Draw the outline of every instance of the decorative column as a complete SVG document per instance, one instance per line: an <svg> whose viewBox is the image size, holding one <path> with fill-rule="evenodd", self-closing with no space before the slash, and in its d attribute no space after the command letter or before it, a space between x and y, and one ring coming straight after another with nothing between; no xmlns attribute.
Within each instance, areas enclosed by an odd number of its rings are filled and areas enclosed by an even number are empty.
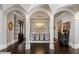
<svg viewBox="0 0 79 59"><path fill-rule="evenodd" d="M26 53L30 53L30 17L29 19L28 15L26 15Z"/></svg>
<svg viewBox="0 0 79 59"><path fill-rule="evenodd" d="M53 53L54 51L54 21L53 23L54 20L52 15L50 18L50 43L49 47L50 49L50 53Z"/></svg>
<svg viewBox="0 0 79 59"><path fill-rule="evenodd" d="M3 13L1 9L0 10L0 20L1 18L0 23L0 50L4 49L4 22L3 24L4 20L3 17Z"/></svg>
<svg viewBox="0 0 79 59"><path fill-rule="evenodd" d="M3 16L3 48L7 48L7 18L6 14L4 15Z"/></svg>
<svg viewBox="0 0 79 59"><path fill-rule="evenodd" d="M74 24L74 34L73 32L74 36L74 41L72 45L71 43L72 48L76 49L74 52L74 53L78 53L78 50L77 49L79 49L79 18L77 19L75 19Z"/></svg>
<svg viewBox="0 0 79 59"><path fill-rule="evenodd" d="M74 37L75 35L75 40L73 41L75 41L74 45L75 43L75 47L73 48L78 49L79 47L79 20L76 20L75 23L75 28L74 35L75 33Z"/></svg>
<svg viewBox="0 0 79 59"><path fill-rule="evenodd" d="M74 43L72 47L76 49L78 49L79 47L79 13L78 11L75 15L74 26L74 39L75 39L73 43ZM76 52L76 51L75 50L75 52Z"/></svg>

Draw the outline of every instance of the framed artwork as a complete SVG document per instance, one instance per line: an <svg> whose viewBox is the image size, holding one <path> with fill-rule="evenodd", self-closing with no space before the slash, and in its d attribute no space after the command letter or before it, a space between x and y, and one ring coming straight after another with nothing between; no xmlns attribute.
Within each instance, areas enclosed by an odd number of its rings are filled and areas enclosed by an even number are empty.
<svg viewBox="0 0 79 59"><path fill-rule="evenodd" d="M72 29L71 28L70 24L71 26L71 22L67 22L66 24L68 25L66 25L68 29Z"/></svg>
<svg viewBox="0 0 79 59"><path fill-rule="evenodd" d="M35 26L35 31L37 32L41 32L45 31L45 28L44 23L36 23Z"/></svg>
<svg viewBox="0 0 79 59"><path fill-rule="evenodd" d="M8 27L10 31L13 29L13 23L11 22L9 22Z"/></svg>
<svg viewBox="0 0 79 59"><path fill-rule="evenodd" d="M63 30L67 30L71 29L71 22L65 22L67 23L63 23Z"/></svg>

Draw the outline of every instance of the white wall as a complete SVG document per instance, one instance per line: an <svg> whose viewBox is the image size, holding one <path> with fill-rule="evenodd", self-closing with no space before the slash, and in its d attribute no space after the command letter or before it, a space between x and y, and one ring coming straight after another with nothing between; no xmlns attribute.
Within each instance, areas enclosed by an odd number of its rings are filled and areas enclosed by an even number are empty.
<svg viewBox="0 0 79 59"><path fill-rule="evenodd" d="M8 46L14 43L14 16L11 12L8 16L7 14L7 44ZM11 31L9 30L8 25L11 21L13 23L13 27Z"/></svg>
<svg viewBox="0 0 79 59"><path fill-rule="evenodd" d="M23 20L25 20L22 16L15 12L12 12L8 14L7 17L7 44L8 46L18 41L18 34L20 30L19 29L19 25L18 22L19 24L18 20L20 20L24 22L26 22ZM13 29L10 31L8 27L9 22L12 22L13 24ZM25 27L24 29L25 25L23 28L25 31ZM15 20L15 16L16 14L16 18ZM24 34L25 36L25 32L24 30Z"/></svg>

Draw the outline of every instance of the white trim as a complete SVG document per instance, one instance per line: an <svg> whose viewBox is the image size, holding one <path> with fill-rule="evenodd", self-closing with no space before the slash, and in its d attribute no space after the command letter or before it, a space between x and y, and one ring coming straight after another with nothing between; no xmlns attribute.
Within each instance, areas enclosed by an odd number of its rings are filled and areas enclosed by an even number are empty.
<svg viewBox="0 0 79 59"><path fill-rule="evenodd" d="M7 47L14 43L14 39L13 41L9 41L7 44Z"/></svg>
<svg viewBox="0 0 79 59"><path fill-rule="evenodd" d="M25 48L26 49L30 49L30 43L26 43Z"/></svg>
<svg viewBox="0 0 79 59"><path fill-rule="evenodd" d="M4 49L11 45L11 44L15 44L13 43L18 42L18 40L14 40L16 41L11 41L6 44L4 44L0 45L0 50Z"/></svg>
<svg viewBox="0 0 79 59"><path fill-rule="evenodd" d="M7 44L3 44L3 49L7 48Z"/></svg>
<svg viewBox="0 0 79 59"><path fill-rule="evenodd" d="M70 46L75 49L79 49L79 44L71 43L69 43L69 47Z"/></svg>
<svg viewBox="0 0 79 59"><path fill-rule="evenodd" d="M6 44L2 44L1 46L0 44L0 50L7 48L7 45Z"/></svg>
<svg viewBox="0 0 79 59"><path fill-rule="evenodd" d="M79 49L79 44L75 44L75 49Z"/></svg>
<svg viewBox="0 0 79 59"><path fill-rule="evenodd" d="M11 40L13 41L10 41L7 43L7 47L19 41L17 40Z"/></svg>
<svg viewBox="0 0 79 59"><path fill-rule="evenodd" d="M75 49L75 44L74 44L70 42L69 41L69 46Z"/></svg>
<svg viewBox="0 0 79 59"><path fill-rule="evenodd" d="M50 43L49 46L50 49L54 49L54 43Z"/></svg>
<svg viewBox="0 0 79 59"><path fill-rule="evenodd" d="M0 50L4 49L3 48L3 45L0 45Z"/></svg>

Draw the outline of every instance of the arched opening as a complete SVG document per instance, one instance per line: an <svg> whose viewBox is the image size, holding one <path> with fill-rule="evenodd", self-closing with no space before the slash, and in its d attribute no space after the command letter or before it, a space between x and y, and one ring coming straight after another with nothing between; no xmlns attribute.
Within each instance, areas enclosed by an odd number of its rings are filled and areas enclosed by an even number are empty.
<svg viewBox="0 0 79 59"><path fill-rule="evenodd" d="M49 15L42 11L38 11L34 13L30 16L30 39L31 37L30 42L31 46L30 44L31 49L31 53L47 53L49 52L49 43L50 39L49 41L50 33L50 24L49 26L50 22L50 17L48 16ZM48 50L48 51L47 52L47 50ZM41 52L39 52L39 51L40 51Z"/></svg>
<svg viewBox="0 0 79 59"><path fill-rule="evenodd" d="M66 51L70 49L67 48L69 47L71 42L74 42L74 16L71 12L67 11L61 11L57 13L54 15L54 33L55 43L54 48L55 46L55 53L67 53ZM61 52L61 51L62 51L63 52Z"/></svg>
<svg viewBox="0 0 79 59"><path fill-rule="evenodd" d="M24 15L21 11L17 10L12 10L14 11L10 11L7 15L7 41L6 39L7 43L7 47L8 46L12 45L11 49L9 48L8 47L8 51L10 51L13 53L18 53L16 52L20 53L25 53L25 52L24 48L25 50L25 46L26 32L26 25L25 21L26 21L25 17L25 13ZM17 50L20 48L20 49L18 52ZM14 49L15 51L15 52L13 51ZM11 50L9 50L9 49L10 49ZM13 49L13 50L12 51L12 49ZM24 49L24 52L23 51Z"/></svg>

